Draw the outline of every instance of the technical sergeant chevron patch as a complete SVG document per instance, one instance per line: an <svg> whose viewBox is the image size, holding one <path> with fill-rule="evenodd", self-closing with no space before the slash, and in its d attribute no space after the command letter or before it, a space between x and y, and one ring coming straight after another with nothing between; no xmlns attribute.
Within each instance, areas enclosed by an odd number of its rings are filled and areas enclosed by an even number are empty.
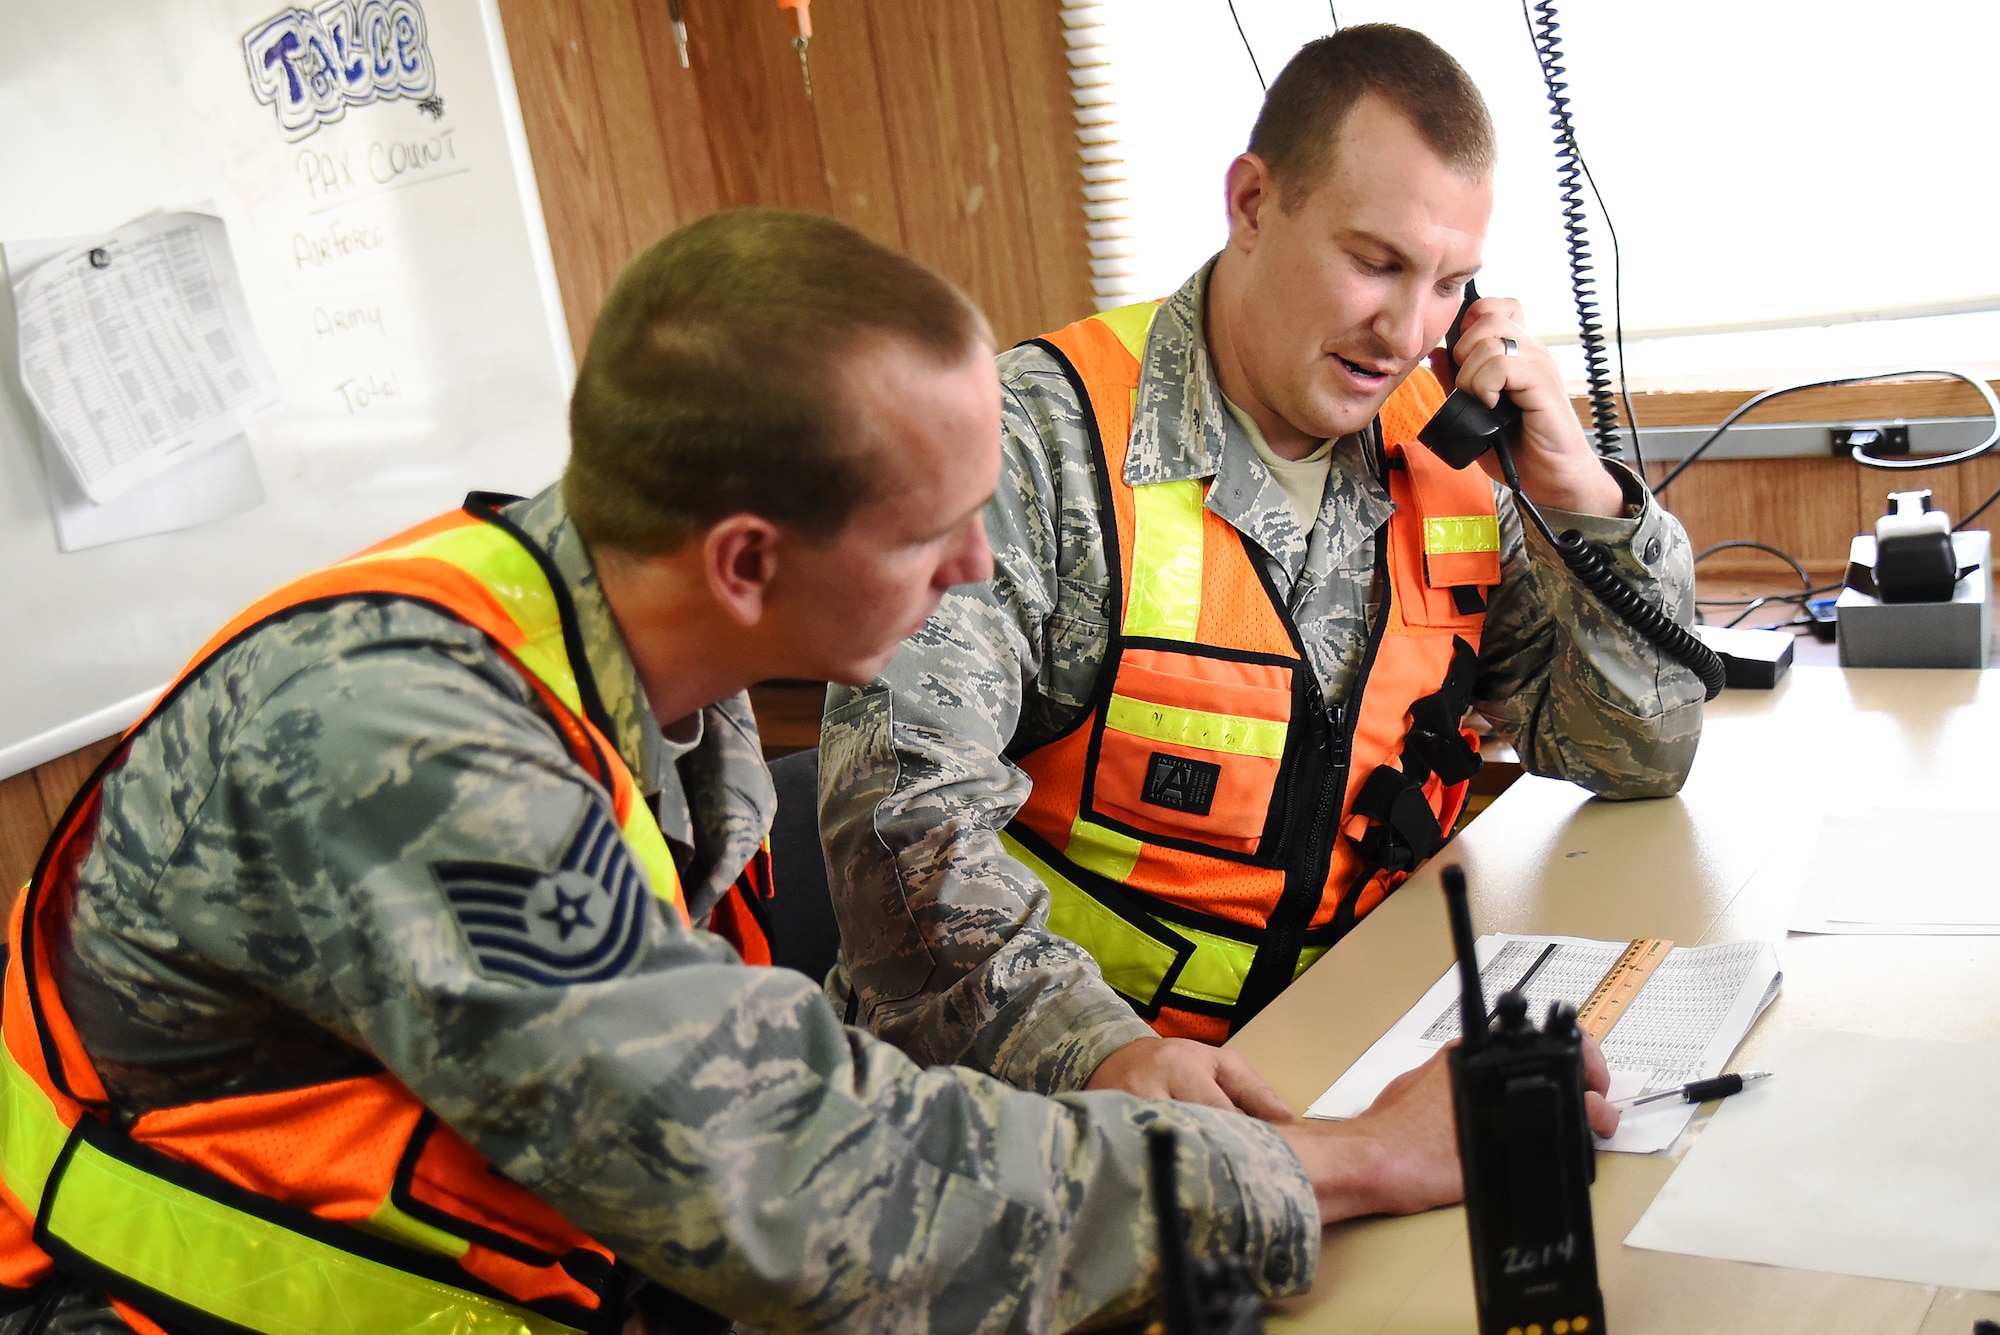
<svg viewBox="0 0 2000 1335"><path fill-rule="evenodd" d="M507 863L466 860L436 860L430 866L483 970L546 985L589 983L615 976L630 964L644 939L652 897L614 822L593 802L555 871Z"/></svg>

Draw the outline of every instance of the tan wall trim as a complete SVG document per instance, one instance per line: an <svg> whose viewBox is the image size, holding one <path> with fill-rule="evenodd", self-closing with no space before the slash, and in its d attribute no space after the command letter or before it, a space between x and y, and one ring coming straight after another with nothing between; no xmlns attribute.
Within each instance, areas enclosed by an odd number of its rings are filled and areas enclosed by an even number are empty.
<svg viewBox="0 0 2000 1335"><path fill-rule="evenodd" d="M1907 418L1986 416L1986 405L1972 388L1957 381L1915 380L1799 391L1759 408L1743 420L1753 423L1850 421L1869 422ZM1753 390L1636 393L1631 396L1641 427L1714 426L1758 392ZM1580 420L1589 423L1588 399L1579 396L1571 400ZM1999 394L2000 382L1990 382ZM1618 418L1626 420L1621 404Z"/></svg>

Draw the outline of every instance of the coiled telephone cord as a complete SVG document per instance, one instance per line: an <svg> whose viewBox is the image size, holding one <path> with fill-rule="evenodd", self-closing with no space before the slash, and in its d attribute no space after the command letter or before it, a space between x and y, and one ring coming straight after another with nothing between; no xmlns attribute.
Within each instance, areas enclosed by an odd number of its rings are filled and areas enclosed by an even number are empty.
<svg viewBox="0 0 2000 1335"><path fill-rule="evenodd" d="M1573 298L1577 314L1592 423L1599 453L1609 456L1622 451L1618 419L1610 386L1605 337L1595 287L1582 186L1583 167L1570 113L1562 50L1554 0L1539 0L1531 6L1523 0L1523 9L1547 91L1553 127L1563 224Z"/></svg>
<svg viewBox="0 0 2000 1335"><path fill-rule="evenodd" d="M1726 686L1726 667L1717 654L1621 578L1606 555L1572 529L1556 535L1532 502L1523 494L1510 447L1503 441L1495 445L1495 452L1518 507L1554 549L1578 581L1641 636L1694 673L1703 683L1707 701L1716 698Z"/></svg>

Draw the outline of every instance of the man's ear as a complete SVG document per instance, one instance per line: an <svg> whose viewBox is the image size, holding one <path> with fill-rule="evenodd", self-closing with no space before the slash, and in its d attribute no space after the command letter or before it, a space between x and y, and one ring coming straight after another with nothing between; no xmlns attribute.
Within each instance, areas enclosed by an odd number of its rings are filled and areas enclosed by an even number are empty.
<svg viewBox="0 0 2000 1335"><path fill-rule="evenodd" d="M1277 207L1277 184L1269 166L1258 154L1246 151L1232 161L1226 173L1225 186L1231 244L1245 251L1253 250L1260 234L1264 209Z"/></svg>
<svg viewBox="0 0 2000 1335"><path fill-rule="evenodd" d="M711 525L703 538L702 552L705 578L713 596L732 618L747 628L761 622L772 583L776 577L784 535L777 525L760 516L745 512L728 516Z"/></svg>

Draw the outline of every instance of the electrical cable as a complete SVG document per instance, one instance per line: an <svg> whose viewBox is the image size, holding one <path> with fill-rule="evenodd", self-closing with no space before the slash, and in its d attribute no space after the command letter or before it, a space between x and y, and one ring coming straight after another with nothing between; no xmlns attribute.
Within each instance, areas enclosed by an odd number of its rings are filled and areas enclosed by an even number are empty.
<svg viewBox="0 0 2000 1335"><path fill-rule="evenodd" d="M1819 587L1813 585L1809 571L1797 558L1779 548L1756 540L1738 539L1713 544L1695 555L1692 564L1696 566L1705 559L1725 550L1751 549L1772 555L1787 563L1800 580L1802 588L1797 592L1752 597L1748 599L1697 599L1697 618L1703 620L1699 609L1712 606L1740 608L1737 615L1723 624L1728 627L1736 627L1762 607L1773 602L1793 603L1803 606L1805 601L1818 594L1842 587L1838 584Z"/></svg>
<svg viewBox="0 0 2000 1335"><path fill-rule="evenodd" d="M1519 510L1549 544L1577 582L1644 639L1699 678L1707 699L1714 699L1727 685L1727 671L1721 658L1648 597L1622 580L1610 555L1591 544L1574 527L1558 535L1523 490L1507 434L1521 423L1520 408L1501 394L1491 406L1461 387L1454 390L1419 433L1419 439L1451 467L1463 468L1491 449ZM1569 238L1572 284L1585 341L1595 340L1592 406L1603 454L1619 451L1616 415L1604 378L1603 343L1589 282L1589 257L1578 178L1580 174L1562 81L1553 0L1541 0L1542 33L1528 20L1542 64L1558 135L1556 142L1563 186L1565 228ZM1459 315L1446 335L1445 348L1455 354L1466 311L1478 296L1468 281Z"/></svg>
<svg viewBox="0 0 2000 1335"><path fill-rule="evenodd" d="M1705 559L1722 551L1738 549L1753 549L1775 556L1787 563L1799 577L1803 586L1809 587L1811 583L1810 574L1802 563L1785 551L1769 544L1749 539L1736 539L1713 544L1695 555L1691 564L1697 565Z"/></svg>
<svg viewBox="0 0 2000 1335"><path fill-rule="evenodd" d="M1976 458L1992 449L2000 440L2000 397L1996 397L1989 383L1981 377L1951 368L1927 368L1927 373L1942 375L1961 380L1974 388L1984 400L1994 428L1979 446L1943 456L1926 456L1909 459L1888 459L1868 455L1860 445L1852 448L1852 456L1859 465L1883 471L1916 471L1957 465ZM1908 376L1914 372L1896 373Z"/></svg>
<svg viewBox="0 0 2000 1335"><path fill-rule="evenodd" d="M1227 0L1228 8L1240 39L1252 65L1261 89L1268 92L1268 87L1250 42L1244 30L1236 10L1234 0Z"/></svg>
<svg viewBox="0 0 2000 1335"><path fill-rule="evenodd" d="M1622 252L1613 219L1580 148L1572 139L1571 144L1610 236L1613 256L1612 294L1615 353L1617 360L1617 390L1626 412L1626 422L1632 438L1634 466L1643 480L1645 464L1635 409L1629 392L1622 325Z"/></svg>
<svg viewBox="0 0 2000 1335"><path fill-rule="evenodd" d="M1656 497L1743 417L1761 405L1784 395L1807 389L1844 386L1924 375L1944 376L1964 381L1980 393L1994 422L1993 430L1980 445L1951 454L1904 461L1881 460L1867 455L1862 447L1856 446L1851 453L1857 465L1892 471L1912 471L1957 465L1983 455L2000 443L2000 401L1986 381L1967 372L1948 368L1911 368L1857 376L1801 382L1758 393L1737 408L1652 488Z"/></svg>
<svg viewBox="0 0 2000 1335"><path fill-rule="evenodd" d="M1954 525L1953 532L1964 530L1965 526L2000 499L2000 488L1996 490Z"/></svg>
<svg viewBox="0 0 2000 1335"><path fill-rule="evenodd" d="M1592 422L1599 454L1610 456L1620 452L1617 412L1610 391L1604 338L1594 285L1581 184L1582 171L1563 75L1565 71L1554 0L1537 0L1530 10L1529 0L1522 0L1522 10L1543 76L1554 127L1559 190L1574 305L1577 312Z"/></svg>

